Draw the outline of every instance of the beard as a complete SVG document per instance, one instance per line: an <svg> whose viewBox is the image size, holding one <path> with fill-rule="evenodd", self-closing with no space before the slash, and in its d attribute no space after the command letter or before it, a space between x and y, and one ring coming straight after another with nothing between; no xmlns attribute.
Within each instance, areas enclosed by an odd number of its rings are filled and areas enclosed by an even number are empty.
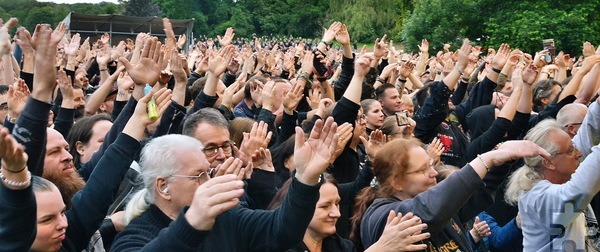
<svg viewBox="0 0 600 252"><path fill-rule="evenodd" d="M62 172L57 173L45 173L43 177L50 181L56 185L60 192L67 209L70 209L71 205L71 200L74 195L78 192L82 190L86 182L81 178L77 172L73 172L68 175L61 174Z"/></svg>
<svg viewBox="0 0 600 252"><path fill-rule="evenodd" d="M74 121L76 121L81 118L85 116L85 108L83 105L82 107L76 108L75 107L74 116Z"/></svg>

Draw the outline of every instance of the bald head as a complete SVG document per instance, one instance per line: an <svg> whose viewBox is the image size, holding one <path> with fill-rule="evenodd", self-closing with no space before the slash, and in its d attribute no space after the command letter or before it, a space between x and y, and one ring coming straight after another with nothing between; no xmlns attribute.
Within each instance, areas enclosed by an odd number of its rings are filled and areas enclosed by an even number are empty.
<svg viewBox="0 0 600 252"><path fill-rule="evenodd" d="M557 122L565 132L567 132L572 138L576 134L585 117L587 113L587 106L580 103L572 103L564 106L558 113L556 118Z"/></svg>

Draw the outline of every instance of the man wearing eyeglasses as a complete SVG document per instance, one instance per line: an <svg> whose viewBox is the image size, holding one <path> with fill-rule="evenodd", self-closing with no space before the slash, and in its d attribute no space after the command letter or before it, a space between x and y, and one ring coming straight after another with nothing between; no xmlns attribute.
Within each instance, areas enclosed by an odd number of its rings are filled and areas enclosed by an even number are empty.
<svg viewBox="0 0 600 252"><path fill-rule="evenodd" d="M203 152L210 165L210 175L217 172L215 169L219 164L225 164L219 169L226 169L235 163L230 161L226 163L226 160L231 157L236 157L241 159L246 167L252 153L244 153L247 151L242 149L238 152L234 154L234 142L230 140L229 124L225 118L218 110L210 108L204 108L188 116L183 128L182 134L193 137L198 140L204 145ZM277 189L274 185L276 180L276 176L273 167L254 167L254 170L247 171L247 177L250 173L252 177L247 181L246 193L242 199L250 209L265 209L274 195L276 194ZM270 140L270 134L266 137Z"/></svg>
<svg viewBox="0 0 600 252"><path fill-rule="evenodd" d="M233 156L233 147L228 128L229 124L222 114L218 111L213 109L202 109L188 117L183 127L183 134L196 138L205 146L203 151L209 163L211 168L213 168L222 163L228 158Z"/></svg>

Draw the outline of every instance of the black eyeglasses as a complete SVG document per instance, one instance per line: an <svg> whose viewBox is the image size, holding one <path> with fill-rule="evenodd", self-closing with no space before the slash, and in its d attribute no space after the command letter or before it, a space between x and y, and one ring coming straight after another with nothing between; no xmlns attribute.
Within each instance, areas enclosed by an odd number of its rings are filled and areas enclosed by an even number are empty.
<svg viewBox="0 0 600 252"><path fill-rule="evenodd" d="M222 145L218 146L208 146L203 149L203 151L207 158L208 157L213 157L217 155L219 149L222 149L224 154L231 154L232 150L232 147L235 143L232 141L228 141L228 142Z"/></svg>

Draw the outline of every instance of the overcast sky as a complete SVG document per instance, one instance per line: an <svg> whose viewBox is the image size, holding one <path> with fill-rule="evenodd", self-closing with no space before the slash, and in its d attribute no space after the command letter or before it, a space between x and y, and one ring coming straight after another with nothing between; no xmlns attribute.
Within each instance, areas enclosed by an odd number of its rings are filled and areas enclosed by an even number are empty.
<svg viewBox="0 0 600 252"><path fill-rule="evenodd" d="M75 3L94 3L107 2L118 3L118 0L37 0L40 2L47 2L62 3L66 3L70 4Z"/></svg>

